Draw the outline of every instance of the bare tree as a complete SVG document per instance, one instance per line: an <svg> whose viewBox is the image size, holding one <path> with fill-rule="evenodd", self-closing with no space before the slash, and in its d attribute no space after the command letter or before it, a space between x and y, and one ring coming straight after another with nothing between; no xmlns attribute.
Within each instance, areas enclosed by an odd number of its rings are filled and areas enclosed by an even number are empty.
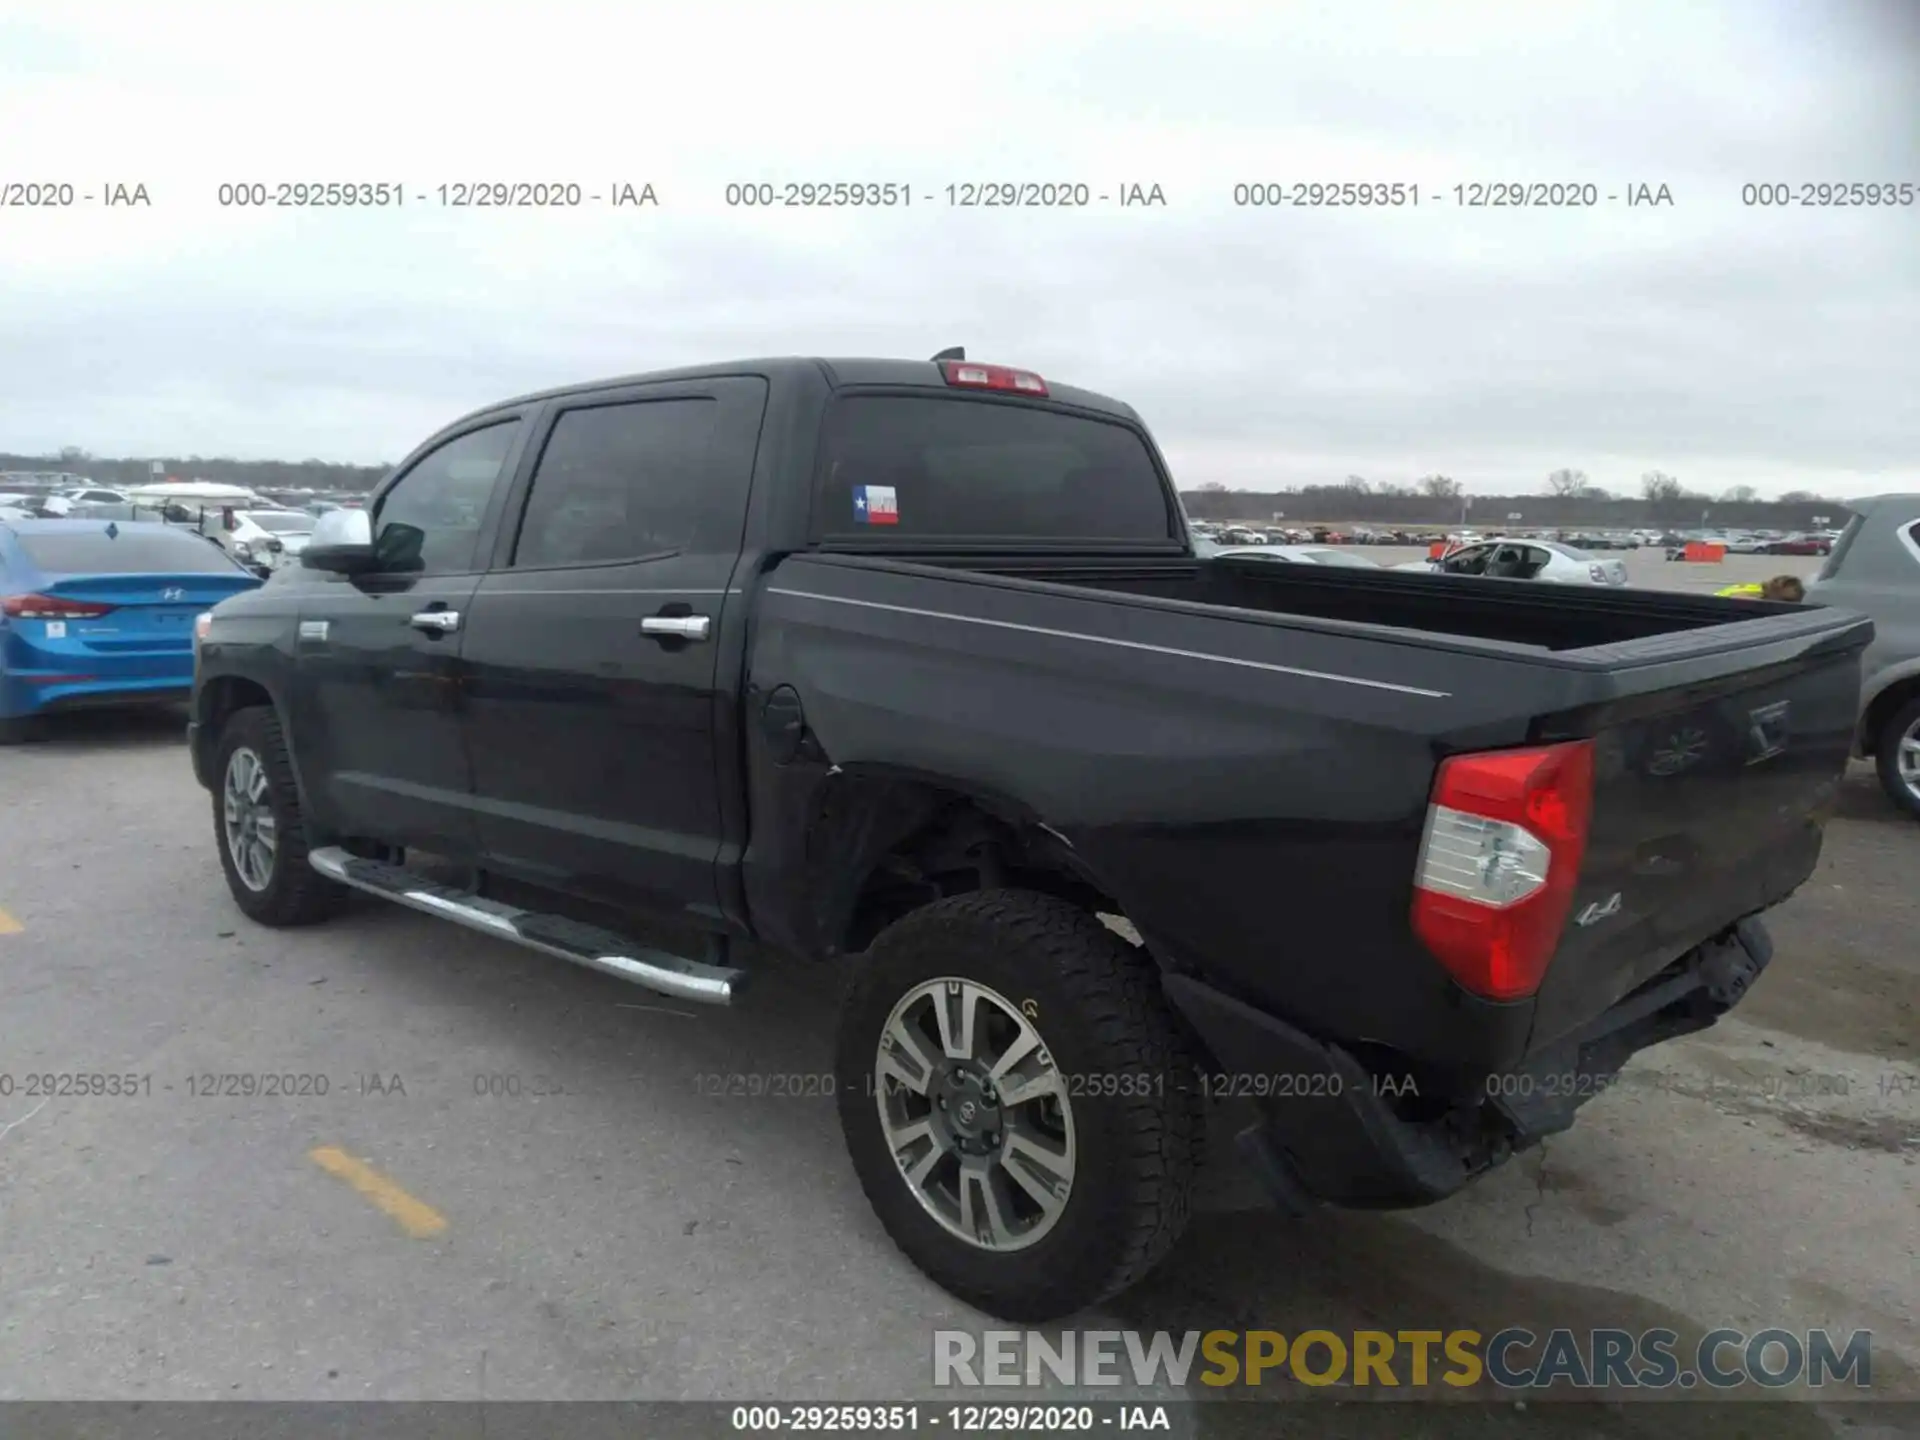
<svg viewBox="0 0 1920 1440"><path fill-rule="evenodd" d="M1197 487L1200 491L1210 493L1225 493L1227 488L1223 482L1212 481L1203 483Z"/></svg>
<svg viewBox="0 0 1920 1440"><path fill-rule="evenodd" d="M1657 506L1671 505L1683 497L1683 488L1677 478L1655 469L1642 475L1642 497Z"/></svg>
<svg viewBox="0 0 1920 1440"><path fill-rule="evenodd" d="M1456 479L1442 475L1437 474L1424 477L1418 482L1419 492L1430 498L1441 499L1458 499L1461 494L1461 484Z"/></svg>
<svg viewBox="0 0 1920 1440"><path fill-rule="evenodd" d="M1792 490L1779 497L1780 503L1789 504L1804 504L1827 503L1827 498L1814 492L1802 490Z"/></svg>
<svg viewBox="0 0 1920 1440"><path fill-rule="evenodd" d="M1751 503L1759 499L1758 491L1754 486L1742 484L1729 487L1720 497L1723 502L1739 504Z"/></svg>
<svg viewBox="0 0 1920 1440"><path fill-rule="evenodd" d="M1612 492L1602 487L1591 485L1584 485L1578 493L1578 497L1584 499L1603 502L1611 502L1616 498Z"/></svg>
<svg viewBox="0 0 1920 1440"><path fill-rule="evenodd" d="M1546 479L1548 493L1556 497L1567 498L1583 495L1589 488L1589 477L1581 469L1563 468L1551 472Z"/></svg>
<svg viewBox="0 0 1920 1440"><path fill-rule="evenodd" d="M1363 495L1372 493L1372 486L1365 478L1357 475L1347 475L1338 488Z"/></svg>

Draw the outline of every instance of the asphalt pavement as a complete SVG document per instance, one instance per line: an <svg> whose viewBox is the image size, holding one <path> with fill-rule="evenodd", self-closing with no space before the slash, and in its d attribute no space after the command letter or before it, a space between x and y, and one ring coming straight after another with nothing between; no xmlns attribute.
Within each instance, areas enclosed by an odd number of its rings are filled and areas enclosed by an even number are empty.
<svg viewBox="0 0 1920 1440"><path fill-rule="evenodd" d="M531 1399L932 1397L931 1332L1000 1328L942 1293L894 1252L859 1192L816 1077L826 1072L837 975L778 964L738 1012L705 1013L369 899L317 930L270 932L241 918L220 879L208 798L191 779L177 714L82 717L47 742L0 754L0 1399ZM1920 1168L1920 826L1897 815L1857 766L1816 876L1773 919L1780 955L1733 1020L1643 1055L1571 1130L1443 1204L1420 1212L1278 1218L1225 1161L1207 1177L1204 1219L1152 1279L1079 1328L1279 1330L1534 1325L1873 1331L1875 1392L1920 1399ZM1672 566L1635 555L1635 581L1707 588L1820 563L1739 556L1720 567ZM1814 1402L1752 1410L1751 1435L1826 1435L1833 1416ZM1647 1406L1627 1406L1578 1434L1670 1434ZM1366 1406L1320 1411L1314 1434L1389 1434ZM29 1097L29 1075L83 1076L89 1093ZM779 1095L740 1095L729 1076L801 1076ZM1486 1434L1485 1421L1466 1412L1421 1433Z"/></svg>

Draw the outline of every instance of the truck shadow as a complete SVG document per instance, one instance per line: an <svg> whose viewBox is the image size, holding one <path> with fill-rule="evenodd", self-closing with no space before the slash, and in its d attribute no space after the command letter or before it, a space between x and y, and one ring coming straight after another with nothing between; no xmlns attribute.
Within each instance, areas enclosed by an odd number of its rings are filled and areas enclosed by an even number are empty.
<svg viewBox="0 0 1920 1440"><path fill-rule="evenodd" d="M171 704L120 709L78 710L47 715L41 719L39 729L30 740L15 748L21 751L68 754L109 753L184 746L187 717L186 706Z"/></svg>
<svg viewBox="0 0 1920 1440"><path fill-rule="evenodd" d="M1835 812L1837 818L1887 825L1905 829L1920 830L1920 822L1898 808L1886 793L1871 762L1855 761L1839 787Z"/></svg>

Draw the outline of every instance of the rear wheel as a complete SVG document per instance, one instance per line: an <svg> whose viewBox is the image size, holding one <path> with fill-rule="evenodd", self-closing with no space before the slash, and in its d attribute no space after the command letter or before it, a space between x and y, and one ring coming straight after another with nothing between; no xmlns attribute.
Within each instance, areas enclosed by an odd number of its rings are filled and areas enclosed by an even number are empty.
<svg viewBox="0 0 1920 1440"><path fill-rule="evenodd" d="M1876 763L1882 786L1895 804L1911 815L1920 818L1920 696L1896 710L1883 727L1875 742Z"/></svg>
<svg viewBox="0 0 1920 1440"><path fill-rule="evenodd" d="M1159 1261L1184 1229L1203 1141L1202 1114L1191 1051L1160 991L1154 962L1075 905L1030 891L990 890L954 897L909 914L877 937L841 1013L835 1087L842 1126L856 1171L878 1218L907 1257L950 1292L994 1316L1041 1323L1074 1313L1134 1284Z"/></svg>
<svg viewBox="0 0 1920 1440"><path fill-rule="evenodd" d="M223 871L236 904L252 919L272 927L312 924L337 912L348 891L313 870L307 860L309 846L297 788L277 713L268 707L255 707L234 712L222 731L216 754L213 818Z"/></svg>

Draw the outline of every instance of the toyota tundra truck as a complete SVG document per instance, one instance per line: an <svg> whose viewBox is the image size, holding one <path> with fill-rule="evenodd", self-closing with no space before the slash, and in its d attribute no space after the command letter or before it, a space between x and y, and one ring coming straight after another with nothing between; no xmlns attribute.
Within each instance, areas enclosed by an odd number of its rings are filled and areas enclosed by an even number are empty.
<svg viewBox="0 0 1920 1440"><path fill-rule="evenodd" d="M904 1255L954 1294L995 1315L1034 1323L1076 1312L1140 1280L1182 1233L1210 1122L1284 1212L1433 1203L1566 1125L1637 1050L1715 1023L1774 958L1762 916L1809 878L1850 752L1869 620L1842 610L1634 590L1198 558L1166 463L1132 407L953 350L930 361L784 358L677 370L536 393L466 416L423 443L358 509L330 511L285 576L217 605L198 622L190 749L234 903L261 925L307 925L359 891L691 1003L750 1006L756 966L801 963L841 990L833 1091L853 1169Z"/></svg>

